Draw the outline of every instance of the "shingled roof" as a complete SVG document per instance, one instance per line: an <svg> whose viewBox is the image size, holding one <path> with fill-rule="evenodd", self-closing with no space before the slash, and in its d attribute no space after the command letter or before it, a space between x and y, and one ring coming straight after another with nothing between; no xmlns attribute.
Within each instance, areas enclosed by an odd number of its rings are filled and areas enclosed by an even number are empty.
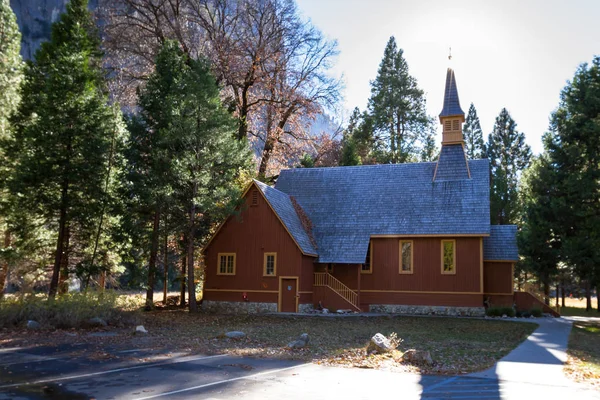
<svg viewBox="0 0 600 400"><path fill-rule="evenodd" d="M446 181L467 179L471 176L468 168L468 164L462 144L454 144L452 145L443 145L440 154L434 177L435 181Z"/></svg>
<svg viewBox="0 0 600 400"><path fill-rule="evenodd" d="M444 99L444 103L442 111L439 116L440 117L463 115L465 115L460 105L456 82L454 71L450 68L448 68L447 73L445 91Z"/></svg>
<svg viewBox="0 0 600 400"><path fill-rule="evenodd" d="M320 263L364 263L371 235L462 235L489 235L489 160L471 160L469 164L472 179L432 181L436 163L415 163L348 167L292 169L281 171L275 188L297 200L313 223L313 234L317 244Z"/></svg>
<svg viewBox="0 0 600 400"><path fill-rule="evenodd" d="M495 261L516 261L519 259L518 254L517 239L516 241L517 225L492 225L490 228L490 236L484 238L484 260Z"/></svg>
<svg viewBox="0 0 600 400"><path fill-rule="evenodd" d="M307 255L317 255L317 251L313 245L310 239L309 233L305 230L289 195L282 192L259 181L255 180L253 181L261 191L286 228L300 248L303 253Z"/></svg>

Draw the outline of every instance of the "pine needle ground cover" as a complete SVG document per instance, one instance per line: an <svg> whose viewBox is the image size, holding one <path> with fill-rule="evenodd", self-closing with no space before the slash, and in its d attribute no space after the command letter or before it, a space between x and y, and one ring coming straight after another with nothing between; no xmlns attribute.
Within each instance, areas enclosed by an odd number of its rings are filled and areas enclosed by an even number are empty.
<svg viewBox="0 0 600 400"><path fill-rule="evenodd" d="M538 325L531 323L492 320L431 317L370 317L352 316L348 317L227 315L190 314L181 310L143 312L141 322L150 333L141 336L133 335L131 328L101 328L119 333L115 337L89 337L89 333L81 330L36 332L34 337L10 330L0 331L0 346L31 345L86 342L93 346L96 353L106 357L109 349L121 349L150 348L163 352L193 354L229 354L245 356L294 359L325 365L346 367L377 368L401 372L416 372L432 374L459 374L483 370L490 367L522 342ZM386 355L367 355L365 350L372 336L379 332L386 336L395 333L401 341L396 352ZM401 353L409 349L429 351L433 360L433 365L418 365L406 363L401 360ZM296 339L301 333L309 333L310 341L306 348L292 350L287 348L287 344ZM229 331L243 331L247 336L240 340L227 339L223 334Z"/></svg>
<svg viewBox="0 0 600 400"><path fill-rule="evenodd" d="M600 389L600 318L589 321L578 321L574 322L571 334L569 338L568 359L565 369L567 375L577 382L584 382Z"/></svg>

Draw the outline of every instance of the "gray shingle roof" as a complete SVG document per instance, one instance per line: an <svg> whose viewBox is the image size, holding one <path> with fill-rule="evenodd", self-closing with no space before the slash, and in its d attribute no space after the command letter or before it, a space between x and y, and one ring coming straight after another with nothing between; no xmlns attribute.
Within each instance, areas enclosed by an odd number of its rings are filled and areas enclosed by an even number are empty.
<svg viewBox="0 0 600 400"><path fill-rule="evenodd" d="M316 255L317 251L311 242L309 235L307 234L293 205L289 195L282 192L259 181L254 180L254 182L262 192L269 203L281 220L294 239L300 247L303 253L312 255Z"/></svg>
<svg viewBox="0 0 600 400"><path fill-rule="evenodd" d="M472 179L432 181L436 163L417 163L348 167L292 169L281 171L276 186L277 190L295 197L313 223L313 234L317 243L320 263L364 263L370 236L380 234L408 235L429 234L488 234L490 229L489 202L489 160L471 160L469 164Z"/></svg>
<svg viewBox="0 0 600 400"><path fill-rule="evenodd" d="M468 179L469 177L469 173L467 167L467 161L462 144L455 144L453 145L444 145L442 147L435 176L435 181L446 181Z"/></svg>
<svg viewBox="0 0 600 400"><path fill-rule="evenodd" d="M443 109L439 116L441 117L448 116L465 115L460 105L459 98L457 90L456 81L454 71L450 68L448 68L447 73L445 91Z"/></svg>
<svg viewBox="0 0 600 400"><path fill-rule="evenodd" d="M484 260L493 260L516 261L518 260L518 250L516 237L517 231L517 225L492 225L490 228L490 236L484 238Z"/></svg>

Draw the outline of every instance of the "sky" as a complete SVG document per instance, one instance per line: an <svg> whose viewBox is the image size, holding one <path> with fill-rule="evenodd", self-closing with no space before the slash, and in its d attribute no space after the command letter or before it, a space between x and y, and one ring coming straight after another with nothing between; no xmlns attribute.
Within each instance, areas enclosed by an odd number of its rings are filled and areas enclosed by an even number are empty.
<svg viewBox="0 0 600 400"><path fill-rule="evenodd" d="M365 110L370 94L370 81L374 79L388 39L395 36L398 47L402 49L410 71L426 95L428 114L437 116L442 108L446 69L451 66L455 72L461 106L466 115L471 102L475 105L486 140L501 109L506 107L536 155L544 149L540 138L548 129L550 114L558 107L561 91L572 77L581 63L590 62L595 55L600 55L600 0L505 0L501 1L429 0L297 0L299 11L322 31L327 38L337 40L340 53L332 74L344 77L344 115L346 119L354 106ZM452 47L452 60L448 61L448 51ZM441 140L441 126L438 132L438 144Z"/></svg>

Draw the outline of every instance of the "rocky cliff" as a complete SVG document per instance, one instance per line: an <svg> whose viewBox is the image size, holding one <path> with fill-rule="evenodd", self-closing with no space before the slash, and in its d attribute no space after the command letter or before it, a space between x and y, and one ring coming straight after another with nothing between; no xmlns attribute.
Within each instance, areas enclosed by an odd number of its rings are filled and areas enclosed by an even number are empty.
<svg viewBox="0 0 600 400"><path fill-rule="evenodd" d="M48 40L50 36L50 28L52 23L56 21L61 13L65 11L68 0L10 0L10 4L17 18L18 24L22 34L22 38L21 55L26 59L31 59L42 42ZM89 5L90 9L96 9L99 0L90 0Z"/></svg>

